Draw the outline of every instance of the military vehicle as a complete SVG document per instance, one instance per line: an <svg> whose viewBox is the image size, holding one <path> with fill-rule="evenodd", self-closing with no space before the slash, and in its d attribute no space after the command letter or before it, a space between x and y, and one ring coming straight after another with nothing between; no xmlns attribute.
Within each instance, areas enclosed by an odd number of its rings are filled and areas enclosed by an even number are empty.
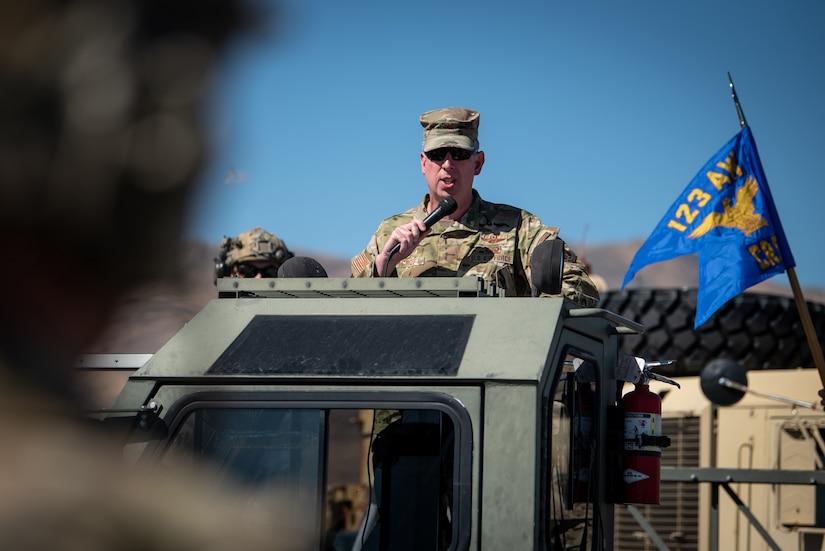
<svg viewBox="0 0 825 551"><path fill-rule="evenodd" d="M150 356L116 358L120 365L136 366L113 406L103 412L104 424L123 430L125 455L130 461L200 470L206 481L229 479L250 489L249 512L273 524L302 527L311 534L306 550L620 549L621 529L629 530L644 548L685 549L674 530L661 537L645 515L654 516L660 499L659 481L695 487L721 473L714 469L683 471L667 467L668 439L661 429L659 395L648 392L649 384L668 384L665 402L682 391L650 369L658 363L622 353L621 339L644 334L645 326L604 308L584 308L560 297L507 297L495 285L471 278L352 279L346 278L218 279L218 295L162 348ZM270 514L269 497L292 504L287 514ZM825 476L805 470L804 484L821 486ZM632 514L632 529L619 513ZM557 286L559 272L548 285Z"/></svg>
<svg viewBox="0 0 825 551"><path fill-rule="evenodd" d="M677 393L653 381L650 388L662 396L662 431L671 437L671 445L663 454L660 504L616 508L615 549L632 550L662 549L695 550L721 549L742 550L792 549L815 550L825 549L825 511L821 478L825 453L825 419L815 391L822 386L794 299L790 297L748 291L725 304L700 329L692 329L698 291L694 288L640 288L604 293L600 306L645 324L645 332L624 338L621 347L625 353L645 356L678 358L677 362L659 369L682 385ZM825 303L806 303L819 344L825 347ZM723 387L718 383L723 374L740 384L735 388ZM639 518L648 523L647 531L640 530Z"/></svg>
<svg viewBox="0 0 825 551"><path fill-rule="evenodd" d="M680 391L667 393L662 400L662 430L670 436L672 444L663 454L660 505L638 505L638 513L643 516L669 549L688 550L822 550L825 543L825 521L823 505L823 432L825 417L818 403L807 403L796 398L816 396L816 390L822 386L816 368L790 368L747 371L747 391L735 403L715 404L705 396L702 376L679 377ZM650 549L646 534L641 538L638 525L627 508L617 508L616 527L616 549ZM704 374L713 370L714 360ZM651 390L662 391L654 383Z"/></svg>

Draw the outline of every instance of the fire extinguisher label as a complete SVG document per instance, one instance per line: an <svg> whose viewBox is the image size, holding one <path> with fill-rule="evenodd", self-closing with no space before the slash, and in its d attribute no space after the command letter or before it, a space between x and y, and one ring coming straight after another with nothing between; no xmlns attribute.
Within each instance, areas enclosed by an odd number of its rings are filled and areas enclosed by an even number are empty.
<svg viewBox="0 0 825 551"><path fill-rule="evenodd" d="M644 445L645 440L642 436L661 436L661 414L634 412L626 412L624 416L624 449L627 451L644 451L661 453L661 447L652 445Z"/></svg>
<svg viewBox="0 0 825 551"><path fill-rule="evenodd" d="M635 482L639 482L646 479L651 478L646 474L633 469L625 469L623 474L625 483L630 484Z"/></svg>

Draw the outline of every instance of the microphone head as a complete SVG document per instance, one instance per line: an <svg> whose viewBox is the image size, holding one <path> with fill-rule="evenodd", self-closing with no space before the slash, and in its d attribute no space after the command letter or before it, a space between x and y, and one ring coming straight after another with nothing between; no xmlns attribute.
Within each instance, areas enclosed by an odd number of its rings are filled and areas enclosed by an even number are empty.
<svg viewBox="0 0 825 551"><path fill-rule="evenodd" d="M427 217L423 221L426 227L429 228L438 221L457 210L457 203L453 197L448 196L443 199Z"/></svg>
<svg viewBox="0 0 825 551"><path fill-rule="evenodd" d="M444 217L455 212L457 208L457 203L452 196L448 196L439 203L439 207L443 212Z"/></svg>

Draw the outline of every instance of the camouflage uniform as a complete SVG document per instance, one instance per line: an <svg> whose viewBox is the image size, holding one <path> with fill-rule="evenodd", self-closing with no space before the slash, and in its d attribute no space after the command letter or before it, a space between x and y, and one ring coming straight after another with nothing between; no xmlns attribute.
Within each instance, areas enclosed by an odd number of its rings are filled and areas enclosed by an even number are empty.
<svg viewBox="0 0 825 551"><path fill-rule="evenodd" d="M508 296L531 296L531 255L536 246L548 239L558 239L558 228L544 226L537 217L528 212L508 205L486 202L473 190L474 200L467 212L457 221L444 220L435 224L431 232L408 257L400 261L392 275L400 277L457 276L478 277L504 287ZM427 214L426 207L429 197L425 196L423 202L416 207L384 220L370 240L365 250L351 260L353 277L376 277L375 260L395 228L409 222L414 218L423 219ZM565 259L563 273L563 296L585 306L597 306L599 295L583 264L579 262L574 252L565 243Z"/></svg>

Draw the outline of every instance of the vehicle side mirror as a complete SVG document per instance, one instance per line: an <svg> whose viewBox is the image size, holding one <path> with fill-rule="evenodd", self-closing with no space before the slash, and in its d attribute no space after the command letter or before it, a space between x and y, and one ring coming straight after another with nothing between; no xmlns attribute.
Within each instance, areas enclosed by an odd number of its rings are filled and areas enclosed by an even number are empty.
<svg viewBox="0 0 825 551"><path fill-rule="evenodd" d="M715 359L708 363L703 369L700 376L701 389L707 398L716 405L723 406L730 406L740 401L746 392L733 386L747 387L747 371L737 362L730 359ZM739 383L737 385L725 384L727 382Z"/></svg>
<svg viewBox="0 0 825 551"><path fill-rule="evenodd" d="M531 274L532 292L534 297L542 294L561 295L564 257L564 242L560 239L548 239L537 246L534 250L531 257Z"/></svg>

